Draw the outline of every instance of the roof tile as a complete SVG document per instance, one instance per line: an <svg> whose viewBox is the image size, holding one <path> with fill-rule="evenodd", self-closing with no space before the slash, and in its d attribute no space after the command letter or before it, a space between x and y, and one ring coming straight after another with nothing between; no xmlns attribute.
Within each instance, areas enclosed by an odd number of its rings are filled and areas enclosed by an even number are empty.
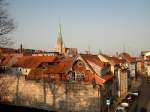
<svg viewBox="0 0 150 112"><path fill-rule="evenodd" d="M31 68L35 68L39 66L42 62L51 62L55 60L57 58L54 56L22 56L24 57L19 57L17 63L14 65L12 66L16 67Z"/></svg>

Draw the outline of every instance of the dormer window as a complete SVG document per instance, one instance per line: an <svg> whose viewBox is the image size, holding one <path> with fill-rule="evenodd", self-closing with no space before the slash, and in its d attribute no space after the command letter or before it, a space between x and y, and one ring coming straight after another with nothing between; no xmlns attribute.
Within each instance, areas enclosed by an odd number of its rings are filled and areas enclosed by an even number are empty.
<svg viewBox="0 0 150 112"><path fill-rule="evenodd" d="M83 63L81 62L80 62L77 64L81 67L83 67Z"/></svg>
<svg viewBox="0 0 150 112"><path fill-rule="evenodd" d="M80 67L84 67L84 63L83 62L79 60L78 63L79 68Z"/></svg>

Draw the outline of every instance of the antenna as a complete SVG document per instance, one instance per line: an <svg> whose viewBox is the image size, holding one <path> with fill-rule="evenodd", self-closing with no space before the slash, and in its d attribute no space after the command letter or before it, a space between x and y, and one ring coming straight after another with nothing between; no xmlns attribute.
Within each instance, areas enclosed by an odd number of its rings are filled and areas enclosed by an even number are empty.
<svg viewBox="0 0 150 112"><path fill-rule="evenodd" d="M101 49L99 49L98 54L101 54L102 53Z"/></svg>
<svg viewBox="0 0 150 112"><path fill-rule="evenodd" d="M90 45L88 45L88 51L90 55Z"/></svg>

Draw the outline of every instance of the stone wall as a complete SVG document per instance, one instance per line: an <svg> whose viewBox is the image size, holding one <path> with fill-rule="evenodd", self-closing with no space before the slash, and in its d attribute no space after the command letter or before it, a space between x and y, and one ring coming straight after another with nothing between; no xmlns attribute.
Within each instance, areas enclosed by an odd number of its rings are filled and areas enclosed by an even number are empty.
<svg viewBox="0 0 150 112"><path fill-rule="evenodd" d="M7 84L8 89L6 90L8 94L7 95L3 95L5 96L3 100L6 101L8 101L14 104L19 105L31 106L33 107L42 108L50 110L52 109L63 112L70 111L100 111L100 99L99 88L93 88L92 84L86 83L73 83L67 82L69 83L63 82L44 82L43 80L39 81L27 80L22 76L18 77L14 75L0 75L0 82L4 81L4 79L6 84Z"/></svg>

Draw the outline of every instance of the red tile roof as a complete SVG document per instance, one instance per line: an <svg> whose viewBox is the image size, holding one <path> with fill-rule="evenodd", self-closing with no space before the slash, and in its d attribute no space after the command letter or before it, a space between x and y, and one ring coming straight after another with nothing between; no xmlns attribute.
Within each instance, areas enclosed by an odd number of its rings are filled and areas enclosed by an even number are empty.
<svg viewBox="0 0 150 112"><path fill-rule="evenodd" d="M60 78L60 77L56 75L58 74L62 74L63 73L64 74L69 71L70 68L72 64L72 59L70 58L66 58L64 59L60 59L56 61L52 64L47 67L49 68L44 69L36 68L30 71L29 75L26 77L29 79L39 79L43 77L49 77L49 75L54 75L58 78ZM63 75L62 77L64 77Z"/></svg>
<svg viewBox="0 0 150 112"><path fill-rule="evenodd" d="M24 57L19 57L17 63L14 65L12 66L16 67L31 68L35 68L39 66L42 62L52 62L57 58L54 56L22 56Z"/></svg>
<svg viewBox="0 0 150 112"><path fill-rule="evenodd" d="M106 74L102 76L101 77L95 74L96 83L100 85L102 85L106 82L114 78L114 75L108 74Z"/></svg>
<svg viewBox="0 0 150 112"><path fill-rule="evenodd" d="M80 54L83 59L87 61L89 61L99 66L99 67L103 67L104 65L104 64L99 58L97 55L87 54Z"/></svg>
<svg viewBox="0 0 150 112"><path fill-rule="evenodd" d="M30 75L27 75L26 79L34 80L38 79L47 78L50 76L48 74L44 73L46 69L34 68L36 69L32 69L29 74Z"/></svg>
<svg viewBox="0 0 150 112"><path fill-rule="evenodd" d="M112 58L111 56L111 60L116 64L124 63L126 61L122 59L120 59L118 58L113 56Z"/></svg>
<svg viewBox="0 0 150 112"><path fill-rule="evenodd" d="M11 62L12 58L12 56L3 56L2 58L1 56L1 61L0 65L3 66L9 66Z"/></svg>
<svg viewBox="0 0 150 112"><path fill-rule="evenodd" d="M97 55L87 54L81 54L81 56L84 60L84 62L85 60L87 64L91 69L93 71L96 83L97 84L102 85L107 81L108 81L114 77L115 76L108 74L110 75L107 74L100 77L93 69L88 62L88 61L92 62L101 67L104 67L104 63L101 61ZM122 61L114 57L113 58L108 56L107 58L108 58L118 63L119 62L120 62ZM84 69L83 71L85 71Z"/></svg>
<svg viewBox="0 0 150 112"><path fill-rule="evenodd" d="M95 78L96 84L101 85L103 85L105 82L105 80L101 78L101 77L96 74L95 73Z"/></svg>
<svg viewBox="0 0 150 112"><path fill-rule="evenodd" d="M101 77L101 78L105 80L106 81L110 80L110 79L114 78L114 75L108 74L104 75Z"/></svg>
<svg viewBox="0 0 150 112"><path fill-rule="evenodd" d="M111 60L110 56L109 56L105 54L101 54L103 53L99 54L101 55L108 60Z"/></svg>
<svg viewBox="0 0 150 112"><path fill-rule="evenodd" d="M73 66L72 65L73 62L71 58L63 58L65 59L60 59L55 62L51 65L48 66L48 69L44 72L47 74L55 74L64 73Z"/></svg>
<svg viewBox="0 0 150 112"><path fill-rule="evenodd" d="M129 62L133 62L134 60L134 58L129 55L129 54L124 52L124 53L121 54L121 57L124 59Z"/></svg>
<svg viewBox="0 0 150 112"><path fill-rule="evenodd" d="M117 58L118 57L113 56L109 56L105 54L101 54L103 57L112 62L115 64L125 63L124 62L125 60Z"/></svg>
<svg viewBox="0 0 150 112"><path fill-rule="evenodd" d="M17 53L17 50L12 48L0 48L0 53L2 54L6 54Z"/></svg>

